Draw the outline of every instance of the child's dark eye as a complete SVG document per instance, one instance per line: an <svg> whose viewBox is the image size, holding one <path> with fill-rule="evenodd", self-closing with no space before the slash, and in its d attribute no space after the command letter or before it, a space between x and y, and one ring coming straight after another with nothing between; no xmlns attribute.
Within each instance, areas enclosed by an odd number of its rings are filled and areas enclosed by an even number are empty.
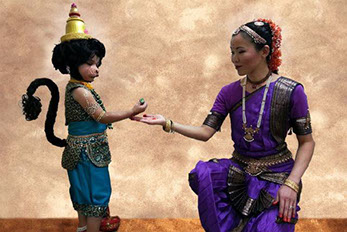
<svg viewBox="0 0 347 232"><path fill-rule="evenodd" d="M246 52L244 51L239 51L240 54Z"/></svg>

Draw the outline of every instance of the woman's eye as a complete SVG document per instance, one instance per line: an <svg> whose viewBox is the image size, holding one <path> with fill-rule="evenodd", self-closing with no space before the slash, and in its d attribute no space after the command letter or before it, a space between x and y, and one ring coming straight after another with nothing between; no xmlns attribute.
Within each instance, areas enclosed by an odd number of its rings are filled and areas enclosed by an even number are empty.
<svg viewBox="0 0 347 232"><path fill-rule="evenodd" d="M239 51L240 54L246 52L244 51Z"/></svg>

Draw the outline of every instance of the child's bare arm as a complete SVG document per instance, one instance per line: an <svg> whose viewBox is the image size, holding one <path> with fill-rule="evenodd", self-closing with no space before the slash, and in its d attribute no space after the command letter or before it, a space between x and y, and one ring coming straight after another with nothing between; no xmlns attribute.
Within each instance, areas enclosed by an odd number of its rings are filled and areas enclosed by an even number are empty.
<svg viewBox="0 0 347 232"><path fill-rule="evenodd" d="M147 105L145 102L142 106L140 102L139 102L133 106L130 110L120 111L109 112L105 112L95 100L91 93L85 89L81 88L77 88L73 90L72 95L74 98L85 110L93 119L99 122L106 124L115 122L120 121L138 114L146 110Z"/></svg>

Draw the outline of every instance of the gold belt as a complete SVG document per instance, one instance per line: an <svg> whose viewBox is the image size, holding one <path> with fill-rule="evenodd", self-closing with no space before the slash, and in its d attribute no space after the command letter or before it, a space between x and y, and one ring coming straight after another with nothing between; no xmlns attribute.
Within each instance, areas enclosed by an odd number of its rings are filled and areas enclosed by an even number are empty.
<svg viewBox="0 0 347 232"><path fill-rule="evenodd" d="M287 149L285 149L285 150L276 154L263 157L259 158L253 158L245 156L242 155L235 150L232 155L232 159L246 166L244 167L245 172L253 176L256 176L260 174L265 171L268 171L268 167L286 162L292 158L292 153Z"/></svg>
<svg viewBox="0 0 347 232"><path fill-rule="evenodd" d="M67 139L67 143L68 143L70 147L83 147L97 143L102 142L107 142L107 136L106 132L101 132L103 133L97 133L80 136L74 135L68 135Z"/></svg>

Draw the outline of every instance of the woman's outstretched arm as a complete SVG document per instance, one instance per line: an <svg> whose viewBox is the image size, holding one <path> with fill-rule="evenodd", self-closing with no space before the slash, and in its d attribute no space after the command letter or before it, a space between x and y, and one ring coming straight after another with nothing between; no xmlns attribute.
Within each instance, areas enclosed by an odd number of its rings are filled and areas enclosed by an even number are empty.
<svg viewBox="0 0 347 232"><path fill-rule="evenodd" d="M213 128L205 125L197 126L184 125L176 122L172 122L171 129L172 132L176 132L184 136L198 140L203 141L207 141L215 134L216 130ZM166 125L166 121L165 117L159 114L154 115L150 114L146 114L142 117L134 117L131 119L138 121L151 125L159 125L165 127Z"/></svg>

